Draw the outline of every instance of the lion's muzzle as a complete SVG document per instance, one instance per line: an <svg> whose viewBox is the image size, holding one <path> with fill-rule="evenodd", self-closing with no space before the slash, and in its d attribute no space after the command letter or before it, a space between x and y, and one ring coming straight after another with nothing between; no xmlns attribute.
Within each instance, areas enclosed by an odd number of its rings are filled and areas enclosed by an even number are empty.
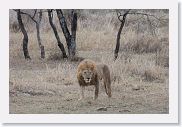
<svg viewBox="0 0 182 127"><path fill-rule="evenodd" d="M86 78L85 81L86 83L90 83L91 79L92 78Z"/></svg>

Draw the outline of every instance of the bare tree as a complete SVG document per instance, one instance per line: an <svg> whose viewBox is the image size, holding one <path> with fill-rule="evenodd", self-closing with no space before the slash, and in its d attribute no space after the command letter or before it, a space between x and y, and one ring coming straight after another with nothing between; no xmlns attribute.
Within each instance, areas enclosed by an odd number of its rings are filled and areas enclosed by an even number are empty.
<svg viewBox="0 0 182 127"><path fill-rule="evenodd" d="M33 15L26 13L22 11L21 10L21 14L27 15L36 25L37 37L39 48L40 48L41 58L45 58L45 52L44 47L42 43L42 41L40 35L40 27L42 16L42 10L40 9L38 13L36 8L35 10L34 8L34 14ZM38 19L35 18L36 14L38 15Z"/></svg>
<svg viewBox="0 0 182 127"><path fill-rule="evenodd" d="M28 35L26 30L25 29L22 19L21 15L21 11L22 10L19 9L15 10L17 13L17 18L19 25L20 28L22 33L23 33L24 36L23 41L23 50L25 59L31 59L29 54L28 47Z"/></svg>
<svg viewBox="0 0 182 127"><path fill-rule="evenodd" d="M126 10L123 15L120 14L122 13L118 12L117 11L118 18L120 21L121 22L120 27L118 31L117 37L115 50L114 55L114 59L116 60L117 59L120 46L120 38L122 30L124 26L127 15L128 14L130 10ZM120 17L122 16L122 20Z"/></svg>
<svg viewBox="0 0 182 127"><path fill-rule="evenodd" d="M71 35L72 33L71 38L71 48L70 46L71 50L71 54L74 56L76 53L76 37L77 23L77 12L76 14L75 10L72 9L72 13L71 11L72 16L70 17L72 17L71 26Z"/></svg>
<svg viewBox="0 0 182 127"><path fill-rule="evenodd" d="M53 13L51 9L48 9L48 12L49 22L53 30L55 36L57 40L58 45L62 52L63 56L63 58L67 58L66 52L64 46L61 42L56 28L52 20L53 20Z"/></svg>
<svg viewBox="0 0 182 127"><path fill-rule="evenodd" d="M73 9L72 12L72 17L73 15L71 26L71 35L68 29L67 24L65 18L61 9L57 9L56 12L57 12L57 16L59 20L60 24L61 27L66 40L67 45L68 49L69 56L72 58L74 55L75 57L76 49L76 36L77 20L77 14Z"/></svg>
<svg viewBox="0 0 182 127"><path fill-rule="evenodd" d="M151 32L152 35L155 36L156 36L155 30L156 26L154 25L150 19L150 17L152 17L157 20L160 22L158 23L162 23L161 24L166 22L164 18L163 20L163 15L162 17L158 17L154 15L146 13L141 12L137 12L136 10L127 9L129 10L124 10L124 14L123 12L122 14L120 10L116 10L117 16L120 22L121 22L120 27L118 31L117 37L115 50L114 55L114 60L116 60L117 59L120 46L120 38L122 30L124 26L127 15L138 15L146 17L147 22L148 21Z"/></svg>

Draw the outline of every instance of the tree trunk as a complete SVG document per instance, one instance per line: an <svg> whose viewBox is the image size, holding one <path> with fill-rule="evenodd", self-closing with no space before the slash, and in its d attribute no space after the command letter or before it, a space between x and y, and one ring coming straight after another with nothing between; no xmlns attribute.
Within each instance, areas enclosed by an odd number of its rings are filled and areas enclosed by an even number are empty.
<svg viewBox="0 0 182 127"><path fill-rule="evenodd" d="M58 9L56 10L58 19L59 19L60 25L62 29L64 35L67 43L68 51L69 55L71 55L71 36L67 26L67 24L65 20L65 18L63 14L61 9Z"/></svg>
<svg viewBox="0 0 182 127"><path fill-rule="evenodd" d="M53 23L52 18L51 14L52 16L52 10L48 9L48 12L49 22L53 30L55 36L57 40L58 45L62 52L63 56L63 58L67 58L66 52L64 46L61 42L56 28L54 24Z"/></svg>
<svg viewBox="0 0 182 127"><path fill-rule="evenodd" d="M39 14L39 18L37 22L36 23L37 37L38 43L41 53L41 58L45 59L43 58L45 58L45 54L44 45L43 47L40 35L40 25L42 17L42 11L40 10Z"/></svg>
<svg viewBox="0 0 182 127"><path fill-rule="evenodd" d="M28 35L26 30L25 29L24 25L22 21L21 12L19 8L17 11L17 17L18 21L21 31L22 32L24 36L23 41L23 50L25 59L31 59L29 55L28 48Z"/></svg>
<svg viewBox="0 0 182 127"><path fill-rule="evenodd" d="M76 37L77 23L77 14L73 9L72 11L72 15L71 28L71 34L72 32L71 39L71 44L70 51L71 49L71 54L73 57L76 53Z"/></svg>
<svg viewBox="0 0 182 127"><path fill-rule="evenodd" d="M120 46L120 39L121 33L125 23L126 17L130 10L128 10L128 12L127 10L123 16L123 20L122 18L121 23L117 36L116 45L114 55L114 56L115 61L117 59ZM118 18L119 18L119 17L118 16Z"/></svg>

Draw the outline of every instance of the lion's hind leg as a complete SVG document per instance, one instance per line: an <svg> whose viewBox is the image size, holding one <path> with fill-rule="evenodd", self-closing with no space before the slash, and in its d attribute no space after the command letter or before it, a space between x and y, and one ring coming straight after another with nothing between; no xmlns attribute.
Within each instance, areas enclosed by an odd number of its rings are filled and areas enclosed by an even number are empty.
<svg viewBox="0 0 182 127"><path fill-rule="evenodd" d="M111 84L108 83L107 88L107 93L109 94L107 94L109 98L112 96L111 91Z"/></svg>
<svg viewBox="0 0 182 127"><path fill-rule="evenodd" d="M107 65L105 65L103 71L104 74L106 74L108 75L104 75L104 84L106 93L108 96L109 97L113 96L111 94L111 84L110 73L109 69Z"/></svg>
<svg viewBox="0 0 182 127"><path fill-rule="evenodd" d="M112 96L111 93L111 85L106 79L104 82L105 91L109 98Z"/></svg>

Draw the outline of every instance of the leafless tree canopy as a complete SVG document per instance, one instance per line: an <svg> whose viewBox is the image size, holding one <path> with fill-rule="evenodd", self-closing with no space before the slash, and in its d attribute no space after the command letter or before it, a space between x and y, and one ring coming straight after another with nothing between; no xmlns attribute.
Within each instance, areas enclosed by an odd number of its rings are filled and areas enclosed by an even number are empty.
<svg viewBox="0 0 182 127"><path fill-rule="evenodd" d="M30 19L35 25L35 26L37 33L37 37L38 45L40 49L41 58L45 58L45 51L43 43L41 37L41 27L42 18L43 14L47 13L48 15L48 20L52 29L58 44L58 46L62 52L63 58L74 57L76 54L76 41L77 21L77 17L79 17L81 21L82 20L86 20L82 13L83 13L82 10L73 10L75 9L70 10L66 10L56 9L57 10L51 9L44 10L38 9L26 10L14 9L15 12L16 10L19 26L24 36L23 45L23 49L25 57L26 58L30 58L28 51L28 35L25 29L26 29L23 22L24 22L21 17L24 16L29 17L26 19ZM160 24L166 24L168 21L165 16L161 15L162 16L158 16L150 12L156 11L154 10L149 10L148 12L140 10L128 9L120 10L118 9L116 10L99 11L106 14L110 12L114 12L116 14L112 16L117 18L120 23L116 26L118 30L118 32L116 38L116 43L114 53L114 60L118 59L118 55L120 48L120 44L121 42L121 47L124 42L121 40L123 30L125 25L128 25L129 21L127 19L128 16L132 16L137 17L132 21L129 22L138 22L138 26L137 29L140 30L140 22L145 20L148 24L149 29L152 36L157 36L156 32L157 28ZM68 56L67 54L64 46L59 36L59 30L58 26L54 24L54 21L56 17L56 14L60 25L60 27L62 31L66 41L68 52ZM16 23L12 23L12 28L14 31L18 31L18 27L17 27ZM91 13L97 13L97 10L96 10ZM166 10L163 10L164 13L166 13ZM56 13L54 17L52 16Z"/></svg>

